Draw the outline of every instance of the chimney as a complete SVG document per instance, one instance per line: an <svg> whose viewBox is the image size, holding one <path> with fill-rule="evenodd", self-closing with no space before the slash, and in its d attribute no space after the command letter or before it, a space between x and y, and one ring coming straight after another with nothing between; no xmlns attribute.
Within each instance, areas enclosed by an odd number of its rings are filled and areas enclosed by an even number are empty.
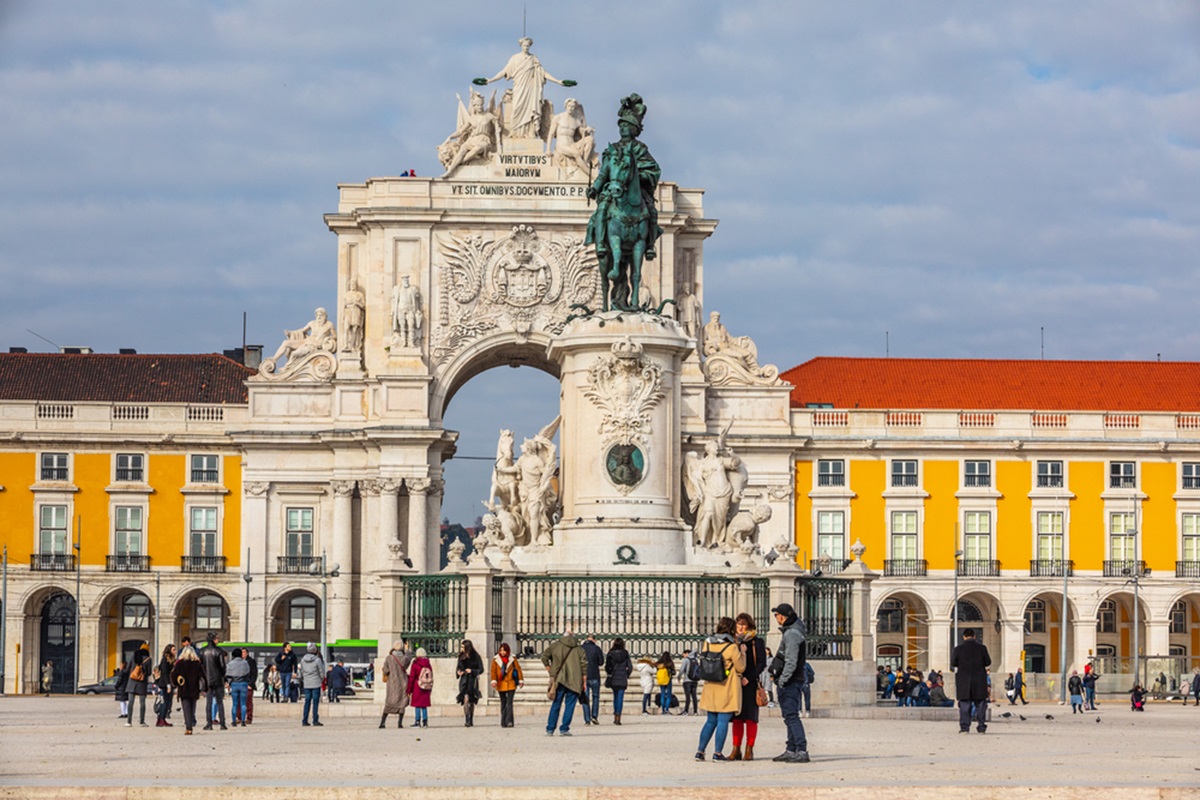
<svg viewBox="0 0 1200 800"><path fill-rule="evenodd" d="M118 352L121 355L132 355L137 354L137 350L133 348L120 348Z"/></svg>
<svg viewBox="0 0 1200 800"><path fill-rule="evenodd" d="M29 352L26 347L14 346L9 348L9 354L21 354Z"/></svg>

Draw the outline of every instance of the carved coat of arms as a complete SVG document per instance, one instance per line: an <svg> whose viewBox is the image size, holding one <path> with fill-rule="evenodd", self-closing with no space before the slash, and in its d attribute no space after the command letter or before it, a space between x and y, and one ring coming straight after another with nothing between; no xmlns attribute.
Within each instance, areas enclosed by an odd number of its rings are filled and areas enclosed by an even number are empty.
<svg viewBox="0 0 1200 800"><path fill-rule="evenodd" d="M598 360L589 369L585 397L604 412L597 432L602 436L606 473L618 490L626 494L643 479L649 461L643 450L649 443L652 423L650 411L665 397L661 366L643 357L642 345L627 337L611 346L612 355Z"/></svg>

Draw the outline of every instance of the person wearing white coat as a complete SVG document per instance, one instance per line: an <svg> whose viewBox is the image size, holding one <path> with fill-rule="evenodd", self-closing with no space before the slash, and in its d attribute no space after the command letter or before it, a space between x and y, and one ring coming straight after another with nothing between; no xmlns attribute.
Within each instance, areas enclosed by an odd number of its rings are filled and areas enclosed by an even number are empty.
<svg viewBox="0 0 1200 800"><path fill-rule="evenodd" d="M652 695L656 687L656 679L657 667L652 659L642 658L637 663L635 668L638 674L643 697L642 702L642 715L649 715L651 705Z"/></svg>

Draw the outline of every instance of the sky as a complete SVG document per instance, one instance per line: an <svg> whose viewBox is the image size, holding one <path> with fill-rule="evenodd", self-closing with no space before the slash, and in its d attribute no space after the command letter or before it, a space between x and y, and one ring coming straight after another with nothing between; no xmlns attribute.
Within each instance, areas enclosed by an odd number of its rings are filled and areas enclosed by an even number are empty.
<svg viewBox="0 0 1200 800"><path fill-rule="evenodd" d="M480 2L429 3L254 0L231 2L1 0L0 31L0 346L53 352L51 343L154 352L213 352L241 345L243 311L249 340L274 351L282 329L299 326L316 306L336 307L336 241L321 217L337 208L337 186L410 170L437 175L436 146L454 127L455 93L466 94L471 77L494 75L517 49L523 21L544 66L558 78L573 78L600 143L614 139L618 99L636 90L649 106L643 136L670 182L705 189L705 213L721 222L705 249L706 310L719 310L732 335L753 337L763 361L785 369L817 356L1196 360L1200 352L1200 79L1200 5L1193 2L793 2ZM459 454L490 456L500 426L529 437L557 413L554 380L525 369L485 372L454 399L445 422L462 431ZM456 522L474 519L487 483L486 463L452 462L444 513ZM548 85L547 96L560 103L568 91Z"/></svg>

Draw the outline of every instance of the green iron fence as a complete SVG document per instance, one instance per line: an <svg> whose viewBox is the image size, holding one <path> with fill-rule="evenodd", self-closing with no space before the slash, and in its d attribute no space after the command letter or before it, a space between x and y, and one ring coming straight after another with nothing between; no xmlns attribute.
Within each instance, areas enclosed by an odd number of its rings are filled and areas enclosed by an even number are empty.
<svg viewBox="0 0 1200 800"><path fill-rule="evenodd" d="M430 657L445 657L457 655L468 624L467 603L467 577L462 575L407 576L403 582L403 639L415 649L422 646Z"/></svg>
<svg viewBox="0 0 1200 800"><path fill-rule="evenodd" d="M851 582L845 579L800 577L796 579L794 605L806 627L807 658L813 660L852 660L852 633Z"/></svg>

